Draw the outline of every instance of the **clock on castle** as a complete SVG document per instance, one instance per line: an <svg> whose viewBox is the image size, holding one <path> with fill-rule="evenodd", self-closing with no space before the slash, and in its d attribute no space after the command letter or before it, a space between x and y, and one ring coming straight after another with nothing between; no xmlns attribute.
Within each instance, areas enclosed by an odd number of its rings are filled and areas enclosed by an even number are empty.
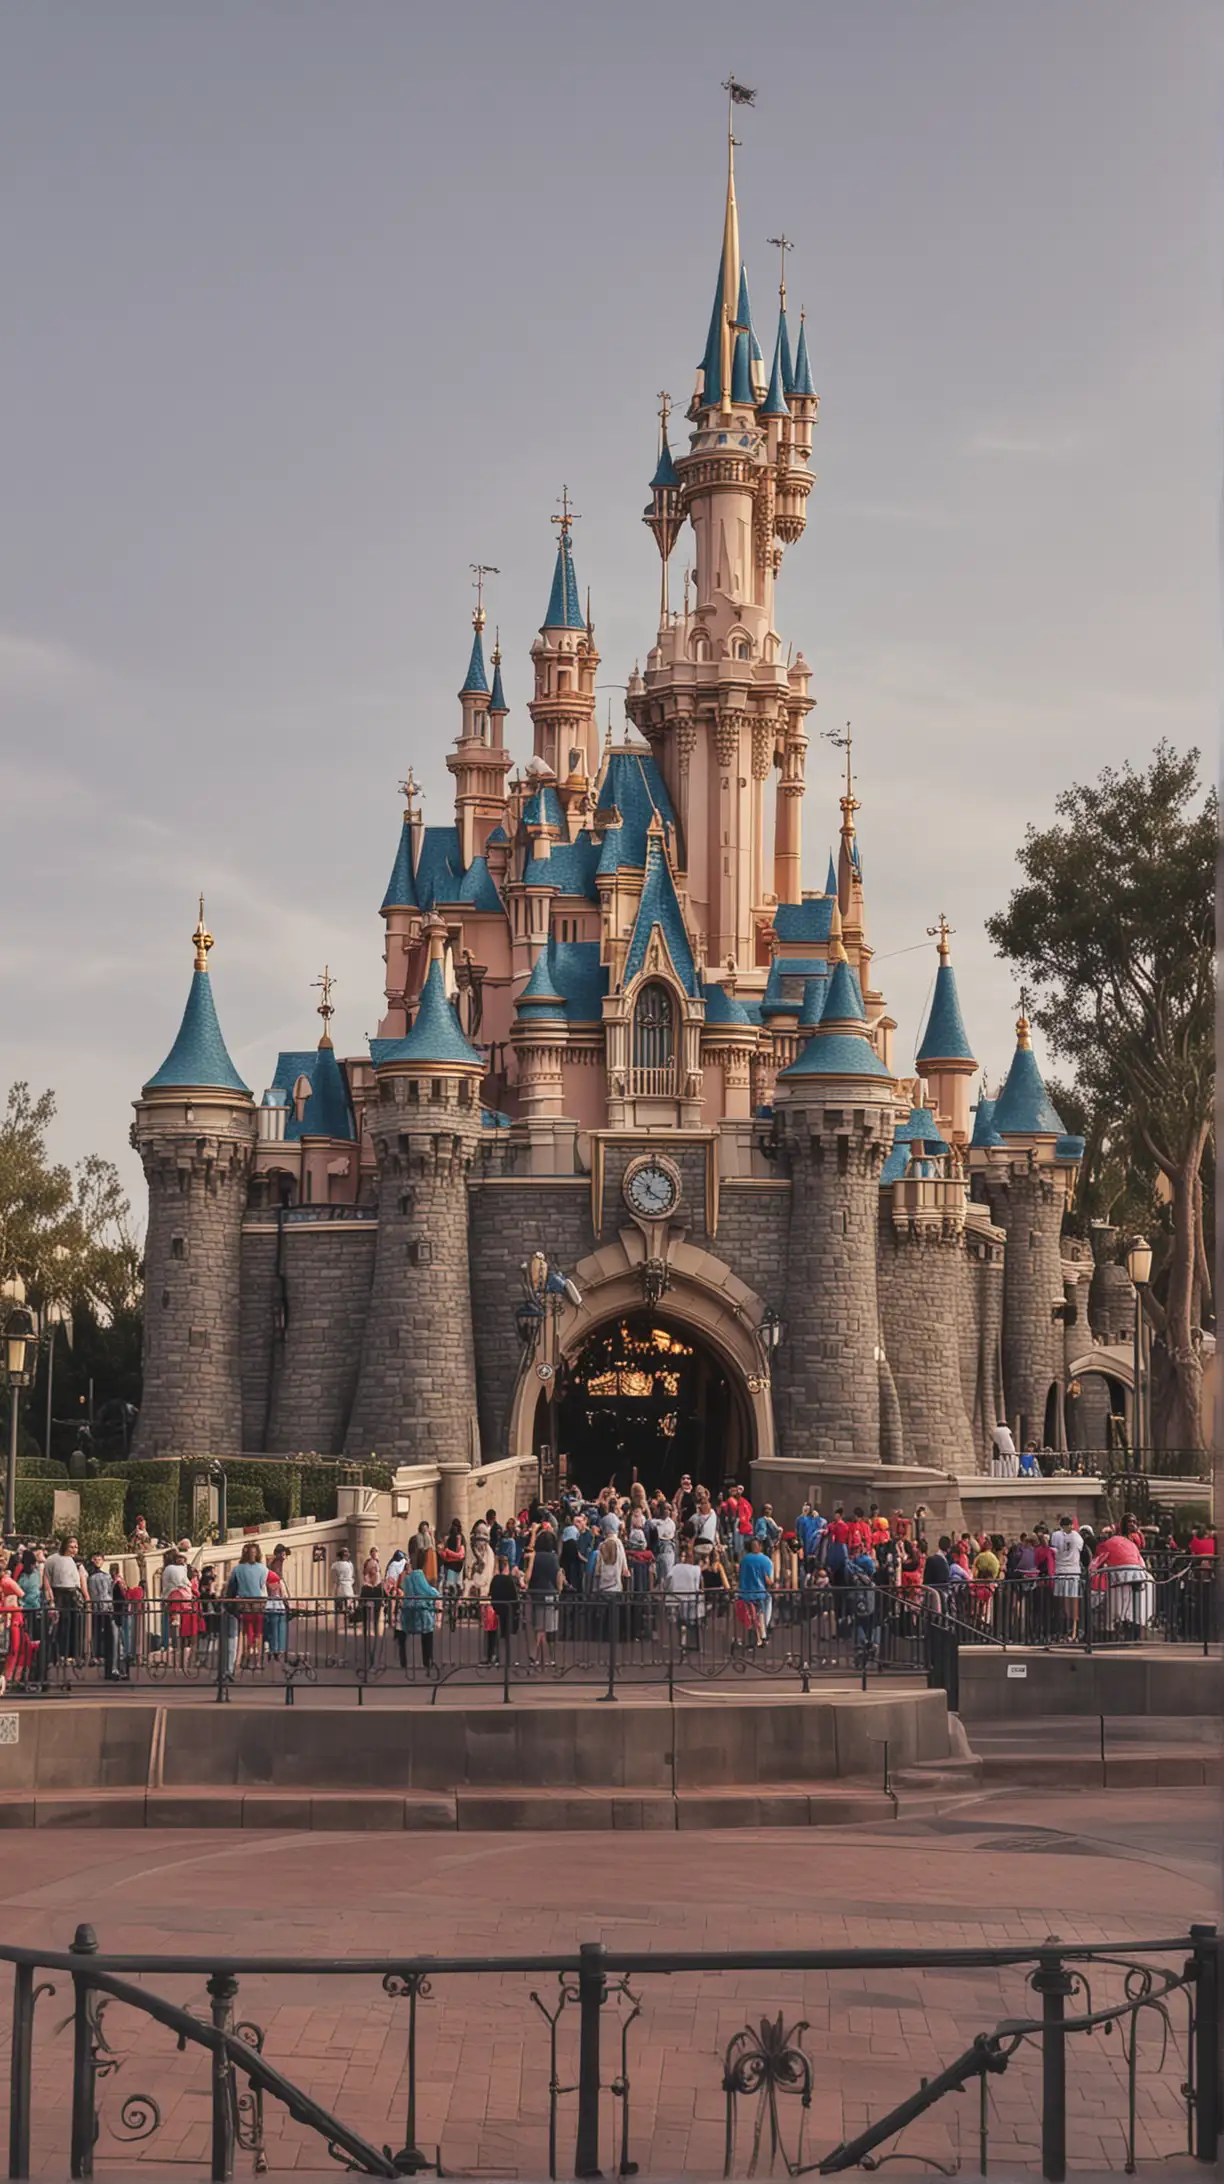
<svg viewBox="0 0 1224 2184"><path fill-rule="evenodd" d="M1046 1096L1022 1014L1012 1068L996 1099L971 1098L977 1066L960 1012L946 919L939 922L933 1004L910 1067L875 974L849 737L835 852L818 886L803 887L803 833L813 670L782 629L783 568L805 533L818 405L807 322L789 314L785 281L760 337L740 245L732 138L711 313L681 434L664 399L644 521L661 556L661 612L628 685L623 740L598 737L596 631L577 577L573 507L562 490L546 611L529 650L532 689L516 727L479 589L453 747L454 817L426 824L410 773L381 905L384 1011L368 1047L338 1051L327 977L319 1042L277 1054L258 1104L231 1064L218 1020L202 909L187 1007L169 1055L140 1091L133 1131L149 1184L144 1387L135 1454L326 1453L378 1458L435 1480L440 1515L516 1502L538 1477L672 1487L685 1469L715 1488L734 1475L790 1515L811 1487L934 1500L937 1482L983 1468L996 1422L1063 1444L1076 1314L1057 1310L1089 1272L1062 1251L1062 1215L1081 1154ZM521 1268L536 1255L567 1274L524 1319ZM667 568L684 531L693 575L672 605Z"/></svg>

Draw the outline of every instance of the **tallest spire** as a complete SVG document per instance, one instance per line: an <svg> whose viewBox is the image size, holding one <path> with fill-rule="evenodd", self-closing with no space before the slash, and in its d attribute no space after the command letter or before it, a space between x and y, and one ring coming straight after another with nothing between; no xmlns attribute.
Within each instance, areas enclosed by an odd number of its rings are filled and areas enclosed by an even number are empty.
<svg viewBox="0 0 1224 2184"><path fill-rule="evenodd" d="M722 87L728 92L728 127L727 172L723 240L716 290L702 366L702 390L697 399L702 408L728 408L734 397L733 383L735 357L739 334L742 267L735 186L734 153L737 142L733 127L735 106L754 104L756 94L730 76Z"/></svg>

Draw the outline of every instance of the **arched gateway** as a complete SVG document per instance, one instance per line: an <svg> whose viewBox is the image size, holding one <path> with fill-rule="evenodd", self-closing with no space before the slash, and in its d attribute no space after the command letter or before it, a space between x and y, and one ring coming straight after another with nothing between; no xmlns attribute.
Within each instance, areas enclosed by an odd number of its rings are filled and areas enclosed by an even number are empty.
<svg viewBox="0 0 1224 2184"><path fill-rule="evenodd" d="M583 1304L565 1307L556 1330L560 1365L555 1444L569 1457L568 1473L584 1491L597 1491L614 1476L626 1488L635 1469L646 1487L673 1490L685 1469L715 1490L728 1475L748 1479L751 1464L774 1453L773 1414L757 1331L764 1304L724 1263L681 1242L672 1246L667 1264L668 1286L656 1303L644 1299L642 1245L630 1232L586 1259L574 1271ZM530 1362L518 1384L511 1420L511 1452L526 1464L552 1436L554 1420Z"/></svg>

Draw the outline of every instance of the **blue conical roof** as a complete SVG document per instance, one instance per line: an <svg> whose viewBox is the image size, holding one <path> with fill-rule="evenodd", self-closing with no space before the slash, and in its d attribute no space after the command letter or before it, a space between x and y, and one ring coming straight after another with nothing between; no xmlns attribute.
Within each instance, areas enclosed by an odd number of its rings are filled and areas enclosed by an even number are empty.
<svg viewBox="0 0 1224 2184"><path fill-rule="evenodd" d="M822 1024L806 1042L797 1060L779 1073L778 1081L821 1075L891 1080L891 1073L875 1053L866 1037L859 1034L827 1031Z"/></svg>
<svg viewBox="0 0 1224 2184"><path fill-rule="evenodd" d="M800 334L795 359L793 392L797 395L814 398L816 391L813 382L808 351L805 320L801 318Z"/></svg>
<svg viewBox="0 0 1224 2184"><path fill-rule="evenodd" d="M736 314L737 325L747 331L751 361L760 365L762 359L762 354L753 325L746 270L746 266L741 265Z"/></svg>
<svg viewBox="0 0 1224 2184"><path fill-rule="evenodd" d="M981 1149L999 1145L1002 1141L993 1121L997 1100L988 1098L983 1095L977 1103L973 1131L969 1141L971 1149Z"/></svg>
<svg viewBox="0 0 1224 2184"><path fill-rule="evenodd" d="M829 856L825 891L827 896L836 896L838 892L837 875L834 859L831 850Z"/></svg>
<svg viewBox="0 0 1224 2184"><path fill-rule="evenodd" d="M924 1036L917 1052L916 1061L920 1067L939 1061L975 1061L961 1014L955 975L950 962L942 961L937 971L933 1000Z"/></svg>
<svg viewBox="0 0 1224 2184"><path fill-rule="evenodd" d="M996 1103L992 1120L994 1128L1002 1137L1064 1135L1064 1125L1048 1096L1031 1046L1022 1042L1017 1047L1006 1081Z"/></svg>
<svg viewBox="0 0 1224 2184"><path fill-rule="evenodd" d="M496 650L493 656L494 663L492 688L489 707L490 713L504 713L508 711L502 683L500 653Z"/></svg>
<svg viewBox="0 0 1224 2184"><path fill-rule="evenodd" d="M735 334L732 369L732 382L731 399L734 404L753 405L755 398L752 382L750 359L750 340L747 332L741 331Z"/></svg>
<svg viewBox="0 0 1224 2184"><path fill-rule="evenodd" d="M805 983L803 1003L798 1017L798 1029L803 1030L814 1030L819 1024L823 1015L828 992L828 982L814 975L808 978Z"/></svg>
<svg viewBox="0 0 1224 2184"><path fill-rule="evenodd" d="M543 629L586 629L580 604L576 577L573 562L568 524L562 526L558 543L556 566Z"/></svg>
<svg viewBox="0 0 1224 2184"><path fill-rule="evenodd" d="M860 984L856 974L847 961L837 961L831 974L821 1020L825 1023L867 1023Z"/></svg>
<svg viewBox="0 0 1224 2184"><path fill-rule="evenodd" d="M664 433L655 473L651 481L651 490L677 488L681 482L672 457L666 434Z"/></svg>
<svg viewBox="0 0 1224 2184"><path fill-rule="evenodd" d="M473 643L466 678L461 689L461 695L471 693L487 695L488 686L483 651L481 630L478 625L474 632Z"/></svg>
<svg viewBox="0 0 1224 2184"><path fill-rule="evenodd" d="M472 1068L484 1073L484 1057L466 1040L454 1008L446 995L441 964L436 958L430 965L414 1023L404 1039L377 1042L376 1063L380 1065L405 1063Z"/></svg>
<svg viewBox="0 0 1224 2184"><path fill-rule="evenodd" d="M551 940L540 953L519 999L516 1012L520 1017L529 1020L564 1020L565 1014L564 998L556 991L551 960Z"/></svg>
<svg viewBox="0 0 1224 2184"><path fill-rule="evenodd" d="M696 998L702 991L697 976L691 947L660 833L652 833L648 839L645 871L642 892L623 970L623 984L626 988L643 967L652 930L657 924L662 931L674 968L686 991Z"/></svg>
<svg viewBox="0 0 1224 2184"><path fill-rule="evenodd" d="M780 324L773 357L769 388L760 415L768 417L789 417L789 408L786 398L785 367L782 346L782 325Z"/></svg>
<svg viewBox="0 0 1224 2184"><path fill-rule="evenodd" d="M777 347L780 353L781 360L783 392L788 396L794 391L794 369L785 304L780 305L777 334Z"/></svg>
<svg viewBox="0 0 1224 2184"><path fill-rule="evenodd" d="M195 969L178 1034L169 1053L159 1070L147 1082L143 1090L176 1089L220 1090L249 1096L249 1090L238 1074L228 1054L215 1009L208 969Z"/></svg>
<svg viewBox="0 0 1224 2184"><path fill-rule="evenodd" d="M412 854L412 828L406 815L400 827L395 860L381 907L384 911L393 908L420 908L413 871Z"/></svg>

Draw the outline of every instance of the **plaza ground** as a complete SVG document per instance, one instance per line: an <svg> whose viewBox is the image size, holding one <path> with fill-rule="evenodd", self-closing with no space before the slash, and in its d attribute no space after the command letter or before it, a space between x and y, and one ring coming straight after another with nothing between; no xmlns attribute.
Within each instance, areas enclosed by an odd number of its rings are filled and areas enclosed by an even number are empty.
<svg viewBox="0 0 1224 2184"><path fill-rule="evenodd" d="M408 1835L94 1831L16 1831L5 1836L0 1931L7 1942L65 1948L80 1920L93 1924L103 1951L286 1955L532 1954L573 1950L582 1939L630 1949L1012 1945L1056 1934L1065 1942L1174 1936L1217 1914L1220 1799L1213 1789L1051 1792L1004 1788L964 1797L950 1810L870 1828L635 1835ZM766 2016L805 2021L816 2082L804 2157L812 2161L895 2104L1002 2017L1032 2012L1020 1972L635 1975L643 2011L630 2036L632 2158L652 2175L721 2174L723 2155L722 2051L735 2029ZM548 2031L528 1992L554 2003L556 1979L440 1977L420 2007L418 2142L448 2169L527 2177L546 2173ZM265 2026L267 2056L376 2143L404 2143L407 2006L367 1979L243 1981L238 2012ZM98 2173L186 2179L208 2174L207 2061L115 2005L105 2023L122 2069L102 2082ZM1122 2171L1126 2068L1116 2033L1077 2039L1069 2069L1069 2160L1080 2172ZM70 2035L64 1980L38 2007L34 2175L64 2176ZM1141 2169L1172 2158L1186 2168L1178 2056L1161 2063L1160 2026L1152 2022L1140 2038L1138 2151ZM1038 2168L1039 2054L1030 2046L992 2086L991 2174ZM977 2095L946 2100L905 2135L901 2154L976 2165ZM269 2169L319 2173L328 2166L320 2143L268 2104ZM155 2093L165 2120L155 2140L125 2151L111 2133L124 2097ZM203 2012L203 1979L164 1975L159 1990ZM563 2016L560 2079L576 2081L576 2011ZM561 2101L559 2173L572 2173L574 2100ZM604 2079L614 2076L620 2048L610 2006L604 2017ZM604 2099L604 2173L613 2173L613 2101ZM743 2128L737 2170L748 2166Z"/></svg>

